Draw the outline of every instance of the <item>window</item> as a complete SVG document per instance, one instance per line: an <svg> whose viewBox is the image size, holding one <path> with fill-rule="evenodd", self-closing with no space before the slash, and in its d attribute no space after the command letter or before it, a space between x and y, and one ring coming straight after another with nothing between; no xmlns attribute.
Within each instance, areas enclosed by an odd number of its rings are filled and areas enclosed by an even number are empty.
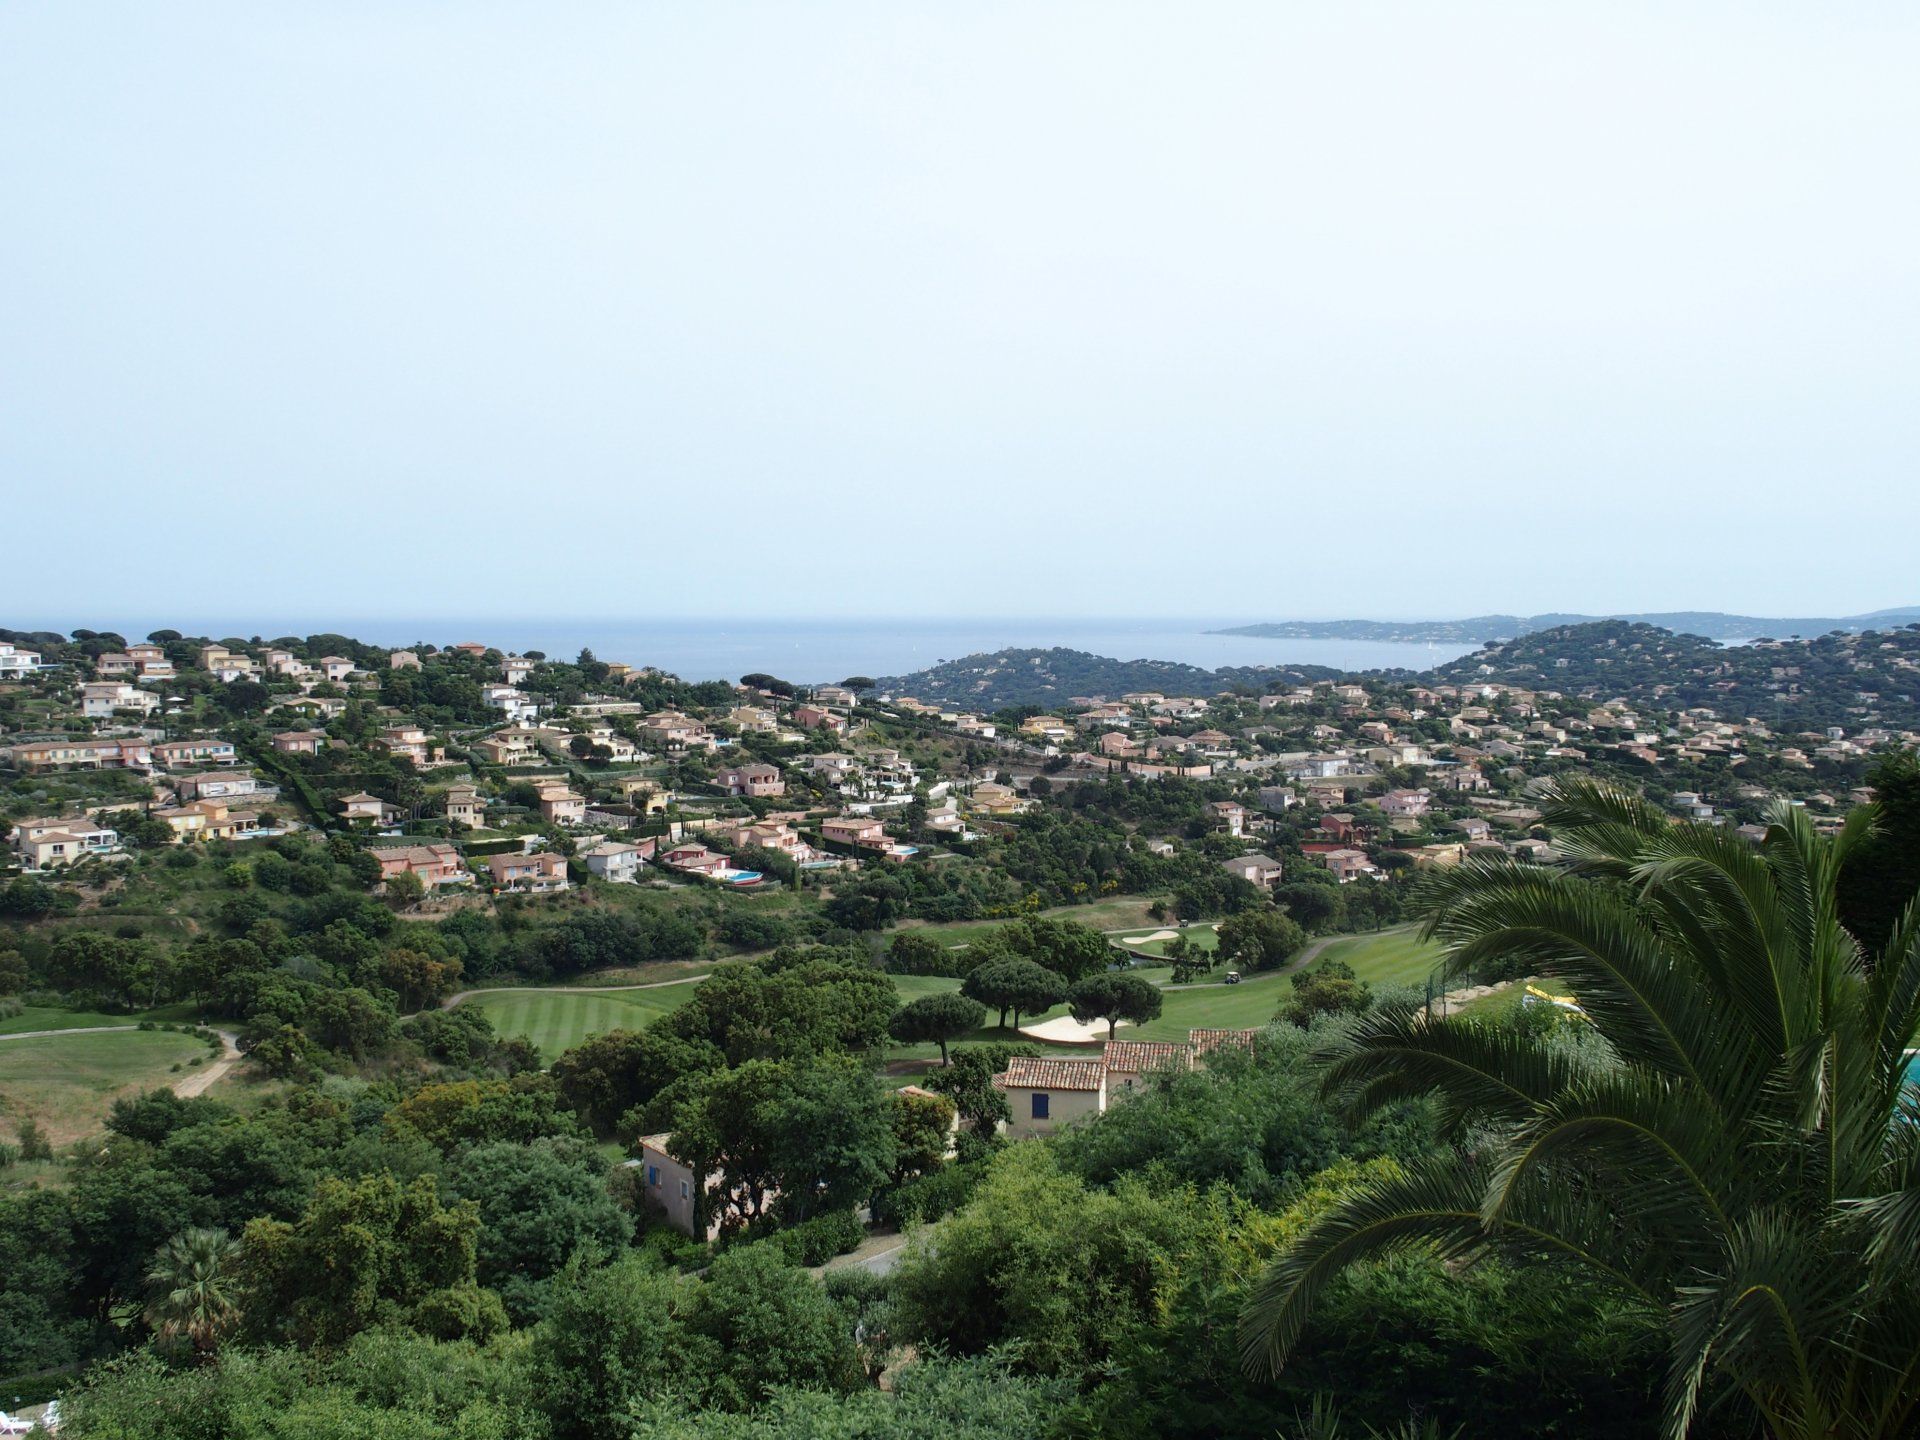
<svg viewBox="0 0 1920 1440"><path fill-rule="evenodd" d="M680 1183L680 1193L683 1200L690 1198L690 1182L684 1179Z"/></svg>
<svg viewBox="0 0 1920 1440"><path fill-rule="evenodd" d="M657 1187L659 1184L659 1170L657 1166L651 1165L647 1167L647 1184L651 1187Z"/></svg>
<svg viewBox="0 0 1920 1440"><path fill-rule="evenodd" d="M1031 1097L1031 1117L1037 1120L1050 1118L1049 1104L1050 1096L1044 1092L1034 1092Z"/></svg>

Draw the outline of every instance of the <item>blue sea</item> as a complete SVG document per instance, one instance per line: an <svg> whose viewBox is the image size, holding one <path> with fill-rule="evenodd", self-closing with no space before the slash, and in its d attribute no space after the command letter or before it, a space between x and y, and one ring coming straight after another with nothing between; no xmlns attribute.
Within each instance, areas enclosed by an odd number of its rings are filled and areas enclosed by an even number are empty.
<svg viewBox="0 0 1920 1440"><path fill-rule="evenodd" d="M857 620L612 619L598 618L429 620L229 619L226 626L211 620L160 620L117 627L135 639L162 625L217 636L347 634L375 644L401 646L420 641L441 645L473 640L513 651L535 650L569 659L585 647L604 660L655 666L690 680L731 679L759 671L800 683L831 683L852 675L897 676L964 656L1009 647L1065 647L1122 660L1170 660L1205 667L1310 664L1348 670L1391 668L1426 669L1467 652L1472 646L1231 636L1204 633L1210 629L1247 623L1244 618L1179 620L1021 619Z"/></svg>

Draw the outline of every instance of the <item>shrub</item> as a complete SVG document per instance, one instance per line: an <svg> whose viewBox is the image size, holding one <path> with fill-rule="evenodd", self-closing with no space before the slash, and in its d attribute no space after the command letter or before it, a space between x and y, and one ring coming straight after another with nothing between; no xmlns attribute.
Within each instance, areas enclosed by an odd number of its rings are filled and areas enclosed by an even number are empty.
<svg viewBox="0 0 1920 1440"><path fill-rule="evenodd" d="M765 1244L775 1249L791 1264L806 1267L822 1265L836 1256L856 1249L865 1237L865 1230L852 1210L826 1213L771 1232L748 1232L743 1238L748 1242Z"/></svg>
<svg viewBox="0 0 1920 1440"><path fill-rule="evenodd" d="M18 1127L18 1150L20 1159L28 1162L49 1161L54 1158L52 1145L34 1117L29 1116L21 1120Z"/></svg>
<svg viewBox="0 0 1920 1440"><path fill-rule="evenodd" d="M899 1230L912 1223L927 1223L957 1210L966 1203L979 1181L981 1170L977 1165L953 1164L940 1170L914 1177L881 1193L873 1201L873 1214L876 1222Z"/></svg>

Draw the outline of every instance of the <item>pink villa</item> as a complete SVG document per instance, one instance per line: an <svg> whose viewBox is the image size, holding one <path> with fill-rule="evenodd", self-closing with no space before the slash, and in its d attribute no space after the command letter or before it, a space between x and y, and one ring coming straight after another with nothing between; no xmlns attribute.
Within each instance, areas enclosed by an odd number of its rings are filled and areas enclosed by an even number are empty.
<svg viewBox="0 0 1920 1440"><path fill-rule="evenodd" d="M821 821L821 834L825 842L860 848L887 849L891 846L881 820L872 817L842 816Z"/></svg>
<svg viewBox="0 0 1920 1440"><path fill-rule="evenodd" d="M530 854L497 854L487 858L488 871L495 886L503 890L531 893L562 891L568 889L567 868L565 858L552 852L538 852Z"/></svg>
<svg viewBox="0 0 1920 1440"><path fill-rule="evenodd" d="M1352 849L1337 849L1322 853L1319 858L1340 884L1345 884L1363 876L1375 877L1380 873L1364 851Z"/></svg>
<svg viewBox="0 0 1920 1440"><path fill-rule="evenodd" d="M315 754L329 743L329 737L322 730L280 732L272 737L273 748L279 753L308 755Z"/></svg>
<svg viewBox="0 0 1920 1440"><path fill-rule="evenodd" d="M846 718L820 706L809 705L796 706L792 713L793 723L804 728L821 728L836 731L844 730L847 726Z"/></svg>
<svg viewBox="0 0 1920 1440"><path fill-rule="evenodd" d="M758 762L721 770L716 778L716 783L725 788L729 796L778 797L785 794L784 781L780 770L772 764Z"/></svg>
<svg viewBox="0 0 1920 1440"><path fill-rule="evenodd" d="M731 869L730 858L699 843L685 843L668 850L659 856L659 861L664 867L681 872L717 878L721 873Z"/></svg>
<svg viewBox="0 0 1920 1440"><path fill-rule="evenodd" d="M403 873L415 874L428 889L449 885L466 883L470 878L459 851L452 845L441 843L399 846L373 850L380 863L382 881L390 880Z"/></svg>

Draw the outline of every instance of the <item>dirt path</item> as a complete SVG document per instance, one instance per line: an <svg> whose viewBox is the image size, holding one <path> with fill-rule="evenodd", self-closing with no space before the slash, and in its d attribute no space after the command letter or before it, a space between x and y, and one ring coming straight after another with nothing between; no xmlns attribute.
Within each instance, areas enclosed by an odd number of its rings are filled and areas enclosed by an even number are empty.
<svg viewBox="0 0 1920 1440"><path fill-rule="evenodd" d="M699 983L709 977L705 974L644 983L607 986L556 986L540 987L520 986L486 987L457 992L441 1002L441 1009L451 1009L473 996L500 993L521 994L534 993L585 994L646 990Z"/></svg>
<svg viewBox="0 0 1920 1440"><path fill-rule="evenodd" d="M139 1027L135 1024L120 1025L91 1026L16 1032L0 1035L0 1042L19 1039L42 1038L57 1036L105 1033L124 1030L133 1031Z"/></svg>
<svg viewBox="0 0 1920 1440"><path fill-rule="evenodd" d="M219 1036L222 1046L222 1055L210 1065L173 1084L171 1088L180 1098L190 1098L200 1095L230 1072L244 1057L237 1044L237 1034L220 1029L215 1032Z"/></svg>

